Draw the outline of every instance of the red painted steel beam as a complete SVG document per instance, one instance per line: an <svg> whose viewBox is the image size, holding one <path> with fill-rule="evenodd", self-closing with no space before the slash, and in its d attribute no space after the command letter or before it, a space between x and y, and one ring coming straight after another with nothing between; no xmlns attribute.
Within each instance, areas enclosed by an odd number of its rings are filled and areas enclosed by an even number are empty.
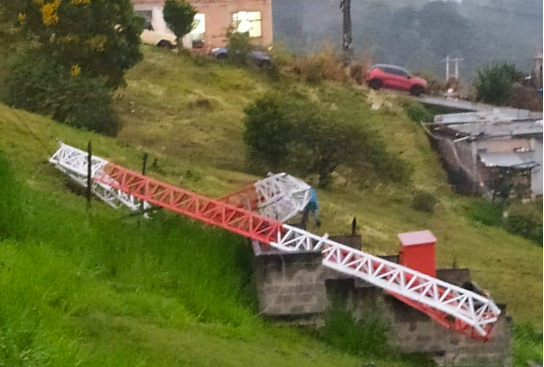
<svg viewBox="0 0 544 367"><path fill-rule="evenodd" d="M219 200L211 199L177 187L172 186L117 165L108 163L100 173L92 179L103 183L141 200L189 217L207 224L213 225L262 243L268 244L275 243L281 237L285 230L282 223L237 206L243 204L233 202L254 191L250 186ZM452 316L440 311L392 292L388 293L410 306L424 313L445 327L464 333L473 338L487 340L492 327L492 323L486 328L488 332L485 337L478 336L471 326L456 318L451 320ZM380 271L381 263L372 261L371 266L377 270L377 274L386 274L386 270ZM345 253L341 252L340 256L347 256L347 249ZM454 299L445 294L445 299ZM407 284L412 279L406 279ZM235 205L228 204L232 201ZM387 275L386 279L393 275Z"/></svg>
<svg viewBox="0 0 544 367"><path fill-rule="evenodd" d="M94 179L142 200L211 225L213 225L263 243L269 244L277 239L282 230L282 223L278 221L264 217L250 211L212 199L191 192L159 181L117 165L109 163L104 168Z"/></svg>

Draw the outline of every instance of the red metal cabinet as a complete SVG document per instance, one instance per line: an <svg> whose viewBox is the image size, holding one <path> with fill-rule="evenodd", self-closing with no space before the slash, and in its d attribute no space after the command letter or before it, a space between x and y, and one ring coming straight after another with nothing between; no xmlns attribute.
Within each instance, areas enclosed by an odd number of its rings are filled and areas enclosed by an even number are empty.
<svg viewBox="0 0 544 367"><path fill-rule="evenodd" d="M397 234L400 241L399 263L413 269L431 276L436 277L435 256L435 250L436 238L429 230L404 233Z"/></svg>

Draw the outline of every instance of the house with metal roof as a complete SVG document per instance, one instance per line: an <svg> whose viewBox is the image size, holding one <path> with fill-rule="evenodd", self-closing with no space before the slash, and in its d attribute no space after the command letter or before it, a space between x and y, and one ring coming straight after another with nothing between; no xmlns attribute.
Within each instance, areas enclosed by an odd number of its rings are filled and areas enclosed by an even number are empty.
<svg viewBox="0 0 544 367"><path fill-rule="evenodd" d="M272 0L189 0L189 3L195 7L197 11L194 27L184 40L184 46L190 48L201 48L208 50L217 47L224 47L227 43L227 32L231 27L234 32L247 33L254 45L267 46L271 44L273 39ZM171 33L163 17L164 0L131 0L136 13L147 21L154 31L162 33Z"/></svg>
<svg viewBox="0 0 544 367"><path fill-rule="evenodd" d="M507 109L490 111L462 113L435 116L434 122L426 125L449 171L451 180L461 191L469 193L479 192L490 198L512 198L527 199L542 196L542 136L543 130L542 113L522 110Z"/></svg>

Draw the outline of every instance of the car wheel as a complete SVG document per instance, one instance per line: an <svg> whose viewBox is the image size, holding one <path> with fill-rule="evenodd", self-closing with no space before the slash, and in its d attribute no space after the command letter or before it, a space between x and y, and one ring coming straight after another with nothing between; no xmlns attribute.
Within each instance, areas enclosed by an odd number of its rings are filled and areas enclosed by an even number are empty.
<svg viewBox="0 0 544 367"><path fill-rule="evenodd" d="M377 79L371 79L368 84L370 88L375 89L373 90L378 90L383 87L383 83L381 80Z"/></svg>
<svg viewBox="0 0 544 367"><path fill-rule="evenodd" d="M174 47L170 41L166 40L162 40L157 43L157 46L162 48L173 49Z"/></svg>
<svg viewBox="0 0 544 367"><path fill-rule="evenodd" d="M424 88L418 85L414 85L416 86L412 86L412 88L410 90L410 94L414 96L419 96L423 94L424 92Z"/></svg>
<svg viewBox="0 0 544 367"><path fill-rule="evenodd" d="M216 57L217 60L224 60L228 58L228 54L224 53L219 53Z"/></svg>

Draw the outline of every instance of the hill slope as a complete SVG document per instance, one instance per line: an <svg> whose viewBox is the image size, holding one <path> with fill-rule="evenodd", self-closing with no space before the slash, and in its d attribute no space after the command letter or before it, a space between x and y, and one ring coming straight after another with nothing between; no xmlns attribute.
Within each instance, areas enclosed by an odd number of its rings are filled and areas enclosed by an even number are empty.
<svg viewBox="0 0 544 367"><path fill-rule="evenodd" d="M5 329L25 331L8 336L18 345L12 356L25 350L27 342L37 346L33 353L57 348L67 366L80 359L87 365L245 365L275 361L275 365L356 365L360 359L333 350L302 334L268 325L253 317L254 298L251 292L248 264L249 249L236 237L196 226L167 215L155 224L127 218L96 202L90 217L84 212L85 200L67 191L66 179L47 164L47 158L57 147L56 139L82 148L92 138L95 154L138 170L144 150L150 154L149 174L179 186L218 197L256 178L245 172L242 119L244 106L268 90L285 88L296 82L270 79L267 75L206 61L179 58L172 54L145 48L145 61L128 73L128 85L116 103L124 124L119 138L113 139L69 128L46 118L0 106L0 149L24 187L19 195L22 208L9 213L23 212L29 225L3 242L2 257L12 273L0 271L0 280L10 293L0 308ZM471 267L474 280L490 291L496 302L506 302L515 322L528 322L536 330L542 329L542 249L499 228L489 227L473 222L464 214L472 199L458 197L450 191L443 172L423 132L391 100L381 100L382 109L374 112L369 105L384 97L352 90L339 84L328 83L315 87L297 85L320 101L340 109L357 120L373 123L391 149L413 166L412 184L406 187L366 183L364 187L342 179L330 190L319 192L324 227L314 230L334 234L348 231L353 216L357 217L367 250L381 255L398 251L396 233L428 228L438 237L437 258L440 266L450 266L455 259L459 267ZM434 191L440 200L433 216L411 209L412 192L421 188ZM193 254L204 254L206 260L185 268ZM29 296L15 302L25 288ZM225 268L224 258L237 265ZM541 353L537 342L530 353ZM382 365L406 365L394 360Z"/></svg>

